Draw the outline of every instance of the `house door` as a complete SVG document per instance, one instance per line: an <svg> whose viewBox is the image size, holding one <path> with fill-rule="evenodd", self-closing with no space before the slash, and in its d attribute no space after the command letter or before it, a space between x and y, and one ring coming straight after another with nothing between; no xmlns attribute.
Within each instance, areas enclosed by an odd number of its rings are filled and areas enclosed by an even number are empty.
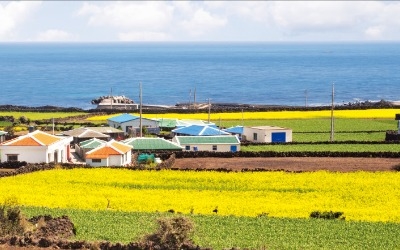
<svg viewBox="0 0 400 250"><path fill-rule="evenodd" d="M230 151L233 152L237 152L237 146L235 145L231 145L230 147Z"/></svg>
<svg viewBox="0 0 400 250"><path fill-rule="evenodd" d="M271 137L271 142L286 142L286 133L284 132L273 132L271 133L272 139Z"/></svg>
<svg viewBox="0 0 400 250"><path fill-rule="evenodd" d="M55 151L54 154L54 163L58 163L58 151Z"/></svg>

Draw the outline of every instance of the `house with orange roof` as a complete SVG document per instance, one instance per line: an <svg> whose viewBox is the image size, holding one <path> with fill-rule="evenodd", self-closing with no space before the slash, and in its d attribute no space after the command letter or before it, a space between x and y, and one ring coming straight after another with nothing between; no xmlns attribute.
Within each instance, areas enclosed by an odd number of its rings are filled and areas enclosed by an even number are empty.
<svg viewBox="0 0 400 250"><path fill-rule="evenodd" d="M70 156L70 142L72 141L72 137L63 137L52 135L48 133L37 130L27 134L4 142L0 144L0 162L9 161L25 161L29 163L63 163L67 162Z"/></svg>
<svg viewBox="0 0 400 250"><path fill-rule="evenodd" d="M98 147L91 150L85 154L86 164L90 166L125 166L130 164L132 160L132 147L130 146L114 140L112 140Z"/></svg>

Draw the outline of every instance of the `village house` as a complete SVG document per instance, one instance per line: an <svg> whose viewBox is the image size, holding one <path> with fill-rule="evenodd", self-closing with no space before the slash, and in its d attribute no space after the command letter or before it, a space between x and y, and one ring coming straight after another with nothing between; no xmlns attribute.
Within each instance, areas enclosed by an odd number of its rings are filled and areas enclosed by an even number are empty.
<svg viewBox="0 0 400 250"><path fill-rule="evenodd" d="M62 137L53 135L37 130L35 131L8 141L3 142L0 146L0 161L24 161L30 163L63 163L67 162L70 156L70 142L72 141L72 137Z"/></svg>
<svg viewBox="0 0 400 250"><path fill-rule="evenodd" d="M90 166L125 166L130 164L132 160L132 147L130 146L114 140L112 140L89 151L85 154L86 164Z"/></svg>
<svg viewBox="0 0 400 250"><path fill-rule="evenodd" d="M175 136L172 141L182 146L184 151L204 151L225 152L235 152L240 151L240 142L237 136L233 135L224 135L220 136Z"/></svg>
<svg viewBox="0 0 400 250"><path fill-rule="evenodd" d="M230 135L230 134L217 128L213 126L203 125L191 125L189 126L177 128L171 131L173 135L178 135L197 136L207 136L226 135Z"/></svg>
<svg viewBox="0 0 400 250"><path fill-rule="evenodd" d="M183 149L181 146L171 141L169 141L163 138L138 137L134 138L130 138L122 142L133 147L133 151L182 151Z"/></svg>
<svg viewBox="0 0 400 250"><path fill-rule="evenodd" d="M125 113L108 119L107 120L109 126L120 129L125 132L125 135L129 135L136 136L140 133L140 117ZM148 133L155 134L159 134L160 130L157 120L142 118L141 120L142 124L142 128L146 129Z"/></svg>
<svg viewBox="0 0 400 250"><path fill-rule="evenodd" d="M279 127L275 126L256 126L254 127L244 127L243 129L242 140L247 141L265 143L280 143L291 142L292 140L292 130L288 128Z"/></svg>

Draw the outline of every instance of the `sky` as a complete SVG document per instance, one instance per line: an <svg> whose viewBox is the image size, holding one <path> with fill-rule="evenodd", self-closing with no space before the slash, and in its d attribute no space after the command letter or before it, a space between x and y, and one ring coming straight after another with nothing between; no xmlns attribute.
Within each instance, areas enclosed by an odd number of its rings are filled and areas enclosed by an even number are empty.
<svg viewBox="0 0 400 250"><path fill-rule="evenodd" d="M214 1L101 1L45 1L0 1L0 42L114 42L127 41L136 42L153 41L162 42L166 41L173 42L202 41L221 42L226 41L247 42L252 41L256 42L337 41L400 41L400 1Z"/></svg>

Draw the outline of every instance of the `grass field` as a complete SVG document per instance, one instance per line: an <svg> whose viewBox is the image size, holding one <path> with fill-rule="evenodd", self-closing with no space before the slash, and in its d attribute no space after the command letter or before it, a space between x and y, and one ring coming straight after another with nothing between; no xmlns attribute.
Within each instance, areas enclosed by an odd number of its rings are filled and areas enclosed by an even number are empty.
<svg viewBox="0 0 400 250"><path fill-rule="evenodd" d="M0 111L0 116L12 116L16 119L17 119L22 116L24 116L32 121L37 120L45 120L55 118L59 118L72 117L87 114L84 112L34 112L28 112L8 111Z"/></svg>
<svg viewBox="0 0 400 250"><path fill-rule="evenodd" d="M263 151L286 152L321 152L325 151L330 152L400 152L400 144L296 144L292 145L288 144L273 145L256 145L242 146L240 151L255 152Z"/></svg>
<svg viewBox="0 0 400 250"><path fill-rule="evenodd" d="M184 215L195 222L195 231L193 237L194 242L203 247L211 247L215 249L224 249L234 247L257 249L369 249L397 249L400 244L400 224L394 223L342 221L334 221L311 219L293 219L287 218L222 216L214 215ZM138 240L144 235L156 231L156 219L169 216L176 216L169 213L148 213L113 211L91 211L75 209L56 209L32 207L23 207L22 212L29 217L36 215L50 214L54 216L68 215L77 229L77 239L92 241L106 240L116 242L128 242Z"/></svg>

